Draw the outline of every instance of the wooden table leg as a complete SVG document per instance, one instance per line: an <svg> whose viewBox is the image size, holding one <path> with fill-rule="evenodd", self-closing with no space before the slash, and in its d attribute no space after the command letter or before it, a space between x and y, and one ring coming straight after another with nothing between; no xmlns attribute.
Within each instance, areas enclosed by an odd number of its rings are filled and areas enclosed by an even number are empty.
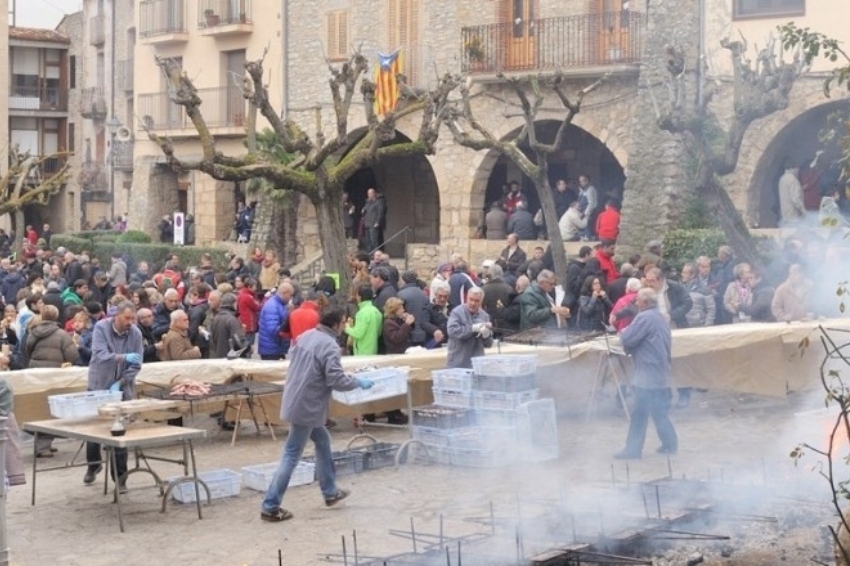
<svg viewBox="0 0 850 566"><path fill-rule="evenodd" d="M109 461L113 470L115 471L114 486L114 501L116 502L118 511L120 532L124 533L123 511L121 505L120 482L117 472L117 460L116 449L109 447L107 449L109 453ZM108 480L109 473L106 474Z"/></svg>
<svg viewBox="0 0 850 566"><path fill-rule="evenodd" d="M257 402L259 405L266 425L271 435L272 439L276 441L276 436L272 424L271 424L265 407L261 397L257 397Z"/></svg>
<svg viewBox="0 0 850 566"><path fill-rule="evenodd" d="M191 462L192 475L196 498L196 506L199 520L202 520L202 514L199 485L194 450L192 441L191 439L186 441L188 443ZM207 490L207 496L210 497L208 488ZM184 448L185 450L185 443Z"/></svg>
<svg viewBox="0 0 850 566"><path fill-rule="evenodd" d="M237 408L237 412L233 430L231 442L231 446L235 446L236 441L238 434L241 422L242 411L243 405L243 401L240 397Z"/></svg>
<svg viewBox="0 0 850 566"><path fill-rule="evenodd" d="M33 462L32 485L32 492L31 505L34 506L36 502L36 488L37 466L37 455L38 439L39 433L34 431L33 436Z"/></svg>

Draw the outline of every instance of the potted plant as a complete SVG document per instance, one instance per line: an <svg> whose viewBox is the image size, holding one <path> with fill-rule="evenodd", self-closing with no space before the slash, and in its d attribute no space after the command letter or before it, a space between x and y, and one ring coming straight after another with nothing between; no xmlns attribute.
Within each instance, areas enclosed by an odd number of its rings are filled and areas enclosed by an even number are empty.
<svg viewBox="0 0 850 566"><path fill-rule="evenodd" d="M220 16L216 14L214 10L209 8L204 11L204 14L206 23L206 27L214 27L220 24Z"/></svg>
<svg viewBox="0 0 850 566"><path fill-rule="evenodd" d="M479 69L484 66L485 52L483 42L479 35L472 35L466 42L464 46L465 53L471 69Z"/></svg>

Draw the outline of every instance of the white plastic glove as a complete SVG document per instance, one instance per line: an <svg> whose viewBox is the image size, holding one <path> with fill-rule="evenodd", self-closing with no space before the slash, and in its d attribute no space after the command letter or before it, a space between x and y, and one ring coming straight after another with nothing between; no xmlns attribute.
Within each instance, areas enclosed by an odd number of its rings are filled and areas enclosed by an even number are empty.
<svg viewBox="0 0 850 566"><path fill-rule="evenodd" d="M479 334L483 339L487 339L491 337L492 335L492 331L490 327L484 326L481 330Z"/></svg>
<svg viewBox="0 0 850 566"><path fill-rule="evenodd" d="M481 332L482 328L484 328L484 323L474 323L472 326L472 331L477 334Z"/></svg>

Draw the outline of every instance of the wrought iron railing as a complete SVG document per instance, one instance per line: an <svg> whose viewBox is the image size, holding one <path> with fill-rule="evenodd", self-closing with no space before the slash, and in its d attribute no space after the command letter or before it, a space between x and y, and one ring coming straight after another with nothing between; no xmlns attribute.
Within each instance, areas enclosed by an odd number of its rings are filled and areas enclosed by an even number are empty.
<svg viewBox="0 0 850 566"><path fill-rule="evenodd" d="M143 0L140 4L140 37L150 37L161 35L186 32L184 0Z"/></svg>
<svg viewBox="0 0 850 566"><path fill-rule="evenodd" d="M79 171L77 180L79 185L85 191L107 191L109 187L106 167L100 164L92 162L83 163Z"/></svg>
<svg viewBox="0 0 850 566"><path fill-rule="evenodd" d="M67 111L68 107L68 90L60 88L50 88L42 86L36 87L19 87L13 86L10 89L9 100L9 110L44 110Z"/></svg>
<svg viewBox="0 0 850 566"><path fill-rule="evenodd" d="M112 149L112 161L114 170L123 171L132 170L134 161L134 141L123 141L115 140Z"/></svg>
<svg viewBox="0 0 850 566"><path fill-rule="evenodd" d="M198 89L198 94L202 102L201 111L208 126L213 127L237 127L244 126L246 117L247 104L241 88L234 86ZM180 129L192 127L191 122L187 118L183 107L176 105L170 98L167 92L143 94L138 95L138 111L143 120L152 130L173 129Z"/></svg>
<svg viewBox="0 0 850 566"><path fill-rule="evenodd" d="M90 18L89 23L90 44L93 46L102 46L105 42L105 17L101 15Z"/></svg>
<svg viewBox="0 0 850 566"><path fill-rule="evenodd" d="M641 61L646 18L642 12L621 11L464 27L461 33L462 71L473 73L487 73L547 69L563 69L637 63Z"/></svg>
<svg viewBox="0 0 850 566"><path fill-rule="evenodd" d="M54 156L52 157L48 157L42 161L38 169L40 173L43 177L50 177L58 173L65 164L66 158L62 156Z"/></svg>
<svg viewBox="0 0 850 566"><path fill-rule="evenodd" d="M127 59L118 61L116 65L116 84L117 88L126 92L133 92L134 88L134 58Z"/></svg>
<svg viewBox="0 0 850 566"><path fill-rule="evenodd" d="M211 28L224 25L243 23L252 23L252 11L251 0L199 0L198 5L198 28Z"/></svg>
<svg viewBox="0 0 850 566"><path fill-rule="evenodd" d="M82 89L80 95L80 110L81 114L84 118L95 119L104 119L107 113L107 107L106 100L102 87L93 87Z"/></svg>

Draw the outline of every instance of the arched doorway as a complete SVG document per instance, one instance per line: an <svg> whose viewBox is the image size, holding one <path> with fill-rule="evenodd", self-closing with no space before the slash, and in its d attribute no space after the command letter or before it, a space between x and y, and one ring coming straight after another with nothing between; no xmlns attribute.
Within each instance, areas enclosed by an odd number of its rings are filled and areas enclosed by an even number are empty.
<svg viewBox="0 0 850 566"><path fill-rule="evenodd" d="M345 184L345 190L358 212L362 210L368 189L372 187L385 197L387 208L387 224L383 235L387 241L385 251L393 257L403 257L405 253L404 243L438 244L440 240L440 200L436 177L427 158L423 154L385 159L376 166L363 168L354 174ZM411 142L409 138L398 132L390 145ZM354 147L362 136L358 136L350 147ZM404 229L409 227L405 239ZM396 234L396 239L388 241Z"/></svg>
<svg viewBox="0 0 850 566"><path fill-rule="evenodd" d="M809 210L817 211L822 193L832 184L839 180L839 172L837 161L841 158L837 138L823 143L820 139L821 133L827 131L830 125L830 117L833 113L850 111L850 102L843 100L831 102L811 108L790 121L770 142L759 160L749 186L748 199L752 218L763 228L776 228L780 218L778 200L778 182L787 164L799 165L801 182L804 186L804 199ZM818 151L823 151L813 169L811 165Z"/></svg>
<svg viewBox="0 0 850 566"><path fill-rule="evenodd" d="M584 129L571 124L568 128L562 151L550 157L549 180L553 188L559 179L566 179L570 190L577 195L579 176L586 175L597 189L600 210L608 197L616 199L619 205L622 201L625 174L622 166L605 144ZM532 182L506 157L496 152L490 152L482 162L472 192L473 226L478 225L480 215L494 202L502 198L503 186L512 181L519 182L528 199L531 212L535 213L540 207L539 198ZM554 120L544 120L536 123L536 136L542 143L552 143L562 122ZM524 142L520 147L526 155L533 156L528 143ZM515 130L505 138L512 139L519 131Z"/></svg>

